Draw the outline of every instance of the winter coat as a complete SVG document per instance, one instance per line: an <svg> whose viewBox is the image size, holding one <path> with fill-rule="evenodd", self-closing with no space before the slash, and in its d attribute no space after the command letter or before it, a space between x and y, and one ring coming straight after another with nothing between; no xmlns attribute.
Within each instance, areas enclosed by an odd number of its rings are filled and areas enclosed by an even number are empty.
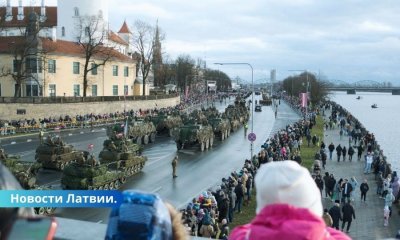
<svg viewBox="0 0 400 240"><path fill-rule="evenodd" d="M339 222L339 220L342 220L342 217L340 209L338 205L335 205L331 207L329 211L329 215L330 215L334 223Z"/></svg>
<svg viewBox="0 0 400 240"><path fill-rule="evenodd" d="M368 184L364 182L364 184L363 182L360 186L360 191L362 192L366 192L364 193L368 192L369 188Z"/></svg>
<svg viewBox="0 0 400 240"><path fill-rule="evenodd" d="M337 239L346 240L350 239L348 236L341 232L326 226L322 218L311 213L308 209L298 208L285 204L272 204L263 208L249 224L239 226L234 229L229 237L230 240L240 240L249 239L253 240L270 239L283 239L287 240L304 239Z"/></svg>
<svg viewBox="0 0 400 240"><path fill-rule="evenodd" d="M356 216L355 218L355 212L353 206L350 205L352 204L346 203L342 208L343 217L343 221L351 221L353 217L355 220Z"/></svg>
<svg viewBox="0 0 400 240"><path fill-rule="evenodd" d="M335 150L335 146L332 144L331 143L328 147L329 151L332 152Z"/></svg>
<svg viewBox="0 0 400 240"><path fill-rule="evenodd" d="M394 177L394 180L392 184L391 183L391 187L393 190L393 195L396 196L398 195L400 188L400 184L398 178L399 177Z"/></svg>
<svg viewBox="0 0 400 240"><path fill-rule="evenodd" d="M392 204L394 200L395 202L395 197L392 192L392 189L390 188L389 187L388 192L385 197L385 206L392 207Z"/></svg>
<svg viewBox="0 0 400 240"><path fill-rule="evenodd" d="M331 227L333 225L333 221L330 215L328 214L330 213L324 213L322 217L326 225L326 226Z"/></svg>
<svg viewBox="0 0 400 240"><path fill-rule="evenodd" d="M342 153L342 148L340 145L336 147L337 156L338 154L340 156Z"/></svg>
<svg viewBox="0 0 400 240"><path fill-rule="evenodd" d="M211 238L214 234L214 229L212 225L205 225L203 224L200 229L200 233L202 237L209 238Z"/></svg>
<svg viewBox="0 0 400 240"><path fill-rule="evenodd" d="M237 198L242 198L244 197L244 193L243 186L241 183L237 183L239 184L235 187L234 193L235 192Z"/></svg>
<svg viewBox="0 0 400 240"><path fill-rule="evenodd" d="M348 151L348 155L351 156L352 156L355 152L353 148L354 147L349 147Z"/></svg>

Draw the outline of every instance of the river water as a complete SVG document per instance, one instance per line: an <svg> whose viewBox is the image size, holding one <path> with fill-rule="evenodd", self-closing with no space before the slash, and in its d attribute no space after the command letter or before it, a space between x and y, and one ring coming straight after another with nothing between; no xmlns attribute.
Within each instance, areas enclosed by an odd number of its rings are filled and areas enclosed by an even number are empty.
<svg viewBox="0 0 400 240"><path fill-rule="evenodd" d="M375 93L359 92L355 95L349 95L345 92L333 92L330 96L331 100L335 101L350 112L364 125L366 129L374 134L381 148L394 169L400 171L400 96L392 95L389 93ZM371 108L371 104L377 104L378 108ZM355 99L360 96L360 100Z"/></svg>

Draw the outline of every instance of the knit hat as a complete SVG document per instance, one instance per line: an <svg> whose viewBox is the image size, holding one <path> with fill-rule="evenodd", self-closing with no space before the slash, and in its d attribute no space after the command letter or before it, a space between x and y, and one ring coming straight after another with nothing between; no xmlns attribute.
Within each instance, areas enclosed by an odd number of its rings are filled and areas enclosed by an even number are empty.
<svg viewBox="0 0 400 240"><path fill-rule="evenodd" d="M323 209L321 201L321 195L319 190L307 169L292 161L281 161L277 162L272 162L262 165L255 177L255 183L257 191L257 207L256 212L259 213L265 206L273 204L288 204L296 207L309 209L313 213L318 216L322 216L323 212Z"/></svg>

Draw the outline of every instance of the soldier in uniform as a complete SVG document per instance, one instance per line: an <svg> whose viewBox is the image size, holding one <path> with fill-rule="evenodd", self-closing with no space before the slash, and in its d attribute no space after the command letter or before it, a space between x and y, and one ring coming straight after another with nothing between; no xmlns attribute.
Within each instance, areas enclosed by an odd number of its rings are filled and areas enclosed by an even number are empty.
<svg viewBox="0 0 400 240"><path fill-rule="evenodd" d="M178 162L178 156L175 156L174 159L173 158L171 165L172 163L173 174L173 178L176 178L177 177L176 172L176 170Z"/></svg>
<svg viewBox="0 0 400 240"><path fill-rule="evenodd" d="M109 150L112 151L116 151L117 149L113 141L109 144Z"/></svg>
<svg viewBox="0 0 400 240"><path fill-rule="evenodd" d="M44 133L42 129L39 131L39 136L40 144L43 144L43 139Z"/></svg>

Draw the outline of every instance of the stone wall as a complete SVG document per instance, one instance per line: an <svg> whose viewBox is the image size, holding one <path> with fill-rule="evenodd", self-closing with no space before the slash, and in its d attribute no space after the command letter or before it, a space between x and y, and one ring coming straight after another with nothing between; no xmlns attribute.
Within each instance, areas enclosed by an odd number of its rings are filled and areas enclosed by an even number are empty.
<svg viewBox="0 0 400 240"><path fill-rule="evenodd" d="M50 117L58 117L61 115L67 115L74 116L78 114L83 114L92 113L96 114L113 113L118 111L120 112L124 111L124 107L127 111L129 110L150 109L174 106L180 103L180 97L172 97L172 98L152 100L118 101L93 102L75 103L61 103L43 104L21 103L0 103L0 120L7 120L30 119L35 118L37 121L39 118ZM21 113L23 114L17 114L17 112Z"/></svg>

